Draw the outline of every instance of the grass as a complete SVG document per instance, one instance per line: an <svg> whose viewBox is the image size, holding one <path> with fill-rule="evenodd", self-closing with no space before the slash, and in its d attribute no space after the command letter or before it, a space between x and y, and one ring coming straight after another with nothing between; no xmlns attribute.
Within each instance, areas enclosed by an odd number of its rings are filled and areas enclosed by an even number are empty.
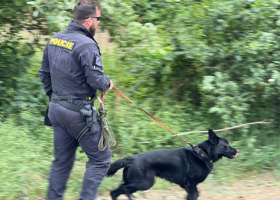
<svg viewBox="0 0 280 200"><path fill-rule="evenodd" d="M52 153L53 145L53 136L52 129L43 125L39 125L43 121L42 116L38 118L32 118L32 124L28 124L16 125L13 119L6 119L5 122L0 122L0 138L1 142L0 149L0 199L10 200L29 199L27 200L44 199L48 185L48 176L51 163L53 159ZM225 158L214 164L214 169L205 182L214 185L229 183L242 179L251 179L256 174L269 174L276 179L280 178L279 164L276 158L279 153L276 146L272 143L268 146L258 148L256 147L252 148L240 143L232 144L241 151L237 158L230 160ZM76 161L68 182L65 196L65 200L76 200L80 192L87 159L86 155L80 151L80 147L77 152ZM115 189L121 183L122 177L122 169L116 175L110 178L105 177L99 189L99 195L108 195L110 190ZM175 186L161 179L157 179L153 189L156 190L167 190ZM113 161L117 160L120 156L114 153ZM118 151L118 147L113 147L113 153ZM279 139L274 137L275 145ZM274 185L279 186L279 180Z"/></svg>
<svg viewBox="0 0 280 200"><path fill-rule="evenodd" d="M0 178L1 182L0 187L0 199L11 200L16 199L20 197L28 197L28 199L35 199L37 195L41 196L44 193L47 186L47 178L48 170L51 158L51 155L46 151L43 143L48 141L39 141L33 140L30 136L29 129L21 126L16 126L10 121L1 124L0 133L1 146L0 147L0 170L1 168Z"/></svg>

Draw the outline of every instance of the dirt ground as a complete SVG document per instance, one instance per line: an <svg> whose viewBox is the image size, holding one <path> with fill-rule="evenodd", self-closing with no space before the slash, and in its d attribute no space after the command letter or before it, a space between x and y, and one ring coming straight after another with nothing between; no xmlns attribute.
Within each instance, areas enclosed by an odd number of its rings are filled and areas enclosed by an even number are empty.
<svg viewBox="0 0 280 200"><path fill-rule="evenodd" d="M199 200L280 200L280 181L276 181L270 177L256 177L249 180L241 180L225 185L221 185L206 183L201 183L198 187L200 194ZM148 191L142 192L138 192L134 194L134 200L181 200L186 199L186 194L179 186L173 185L171 187L165 190L156 190L152 189ZM111 200L110 196L101 196L96 200ZM122 194L117 200L125 200L128 198Z"/></svg>

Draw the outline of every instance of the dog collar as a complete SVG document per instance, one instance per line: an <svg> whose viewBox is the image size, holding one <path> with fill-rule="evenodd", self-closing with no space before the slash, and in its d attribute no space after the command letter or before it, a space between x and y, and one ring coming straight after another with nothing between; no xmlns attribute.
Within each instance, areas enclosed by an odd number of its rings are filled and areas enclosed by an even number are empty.
<svg viewBox="0 0 280 200"><path fill-rule="evenodd" d="M205 158L209 159L208 155L200 148L197 146L196 145L193 149L193 151L200 155L201 156Z"/></svg>

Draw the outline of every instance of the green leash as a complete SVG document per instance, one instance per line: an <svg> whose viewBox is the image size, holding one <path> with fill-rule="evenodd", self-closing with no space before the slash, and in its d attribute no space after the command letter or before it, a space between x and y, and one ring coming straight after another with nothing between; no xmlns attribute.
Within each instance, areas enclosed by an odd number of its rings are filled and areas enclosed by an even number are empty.
<svg viewBox="0 0 280 200"><path fill-rule="evenodd" d="M109 122L106 118L107 112L107 110L102 100L98 97L97 97L100 103L100 108L98 109L100 121L101 123L101 130L102 128L101 136L99 141L98 148L101 152L102 151L116 145L116 140L113 133L112 129L110 127Z"/></svg>

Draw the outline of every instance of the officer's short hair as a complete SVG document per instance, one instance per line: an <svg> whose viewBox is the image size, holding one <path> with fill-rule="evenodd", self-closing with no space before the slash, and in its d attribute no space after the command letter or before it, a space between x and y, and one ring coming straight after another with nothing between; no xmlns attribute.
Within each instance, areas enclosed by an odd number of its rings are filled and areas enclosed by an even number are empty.
<svg viewBox="0 0 280 200"><path fill-rule="evenodd" d="M96 15L96 8L97 8L101 11L102 11L99 3L93 0L79 0L76 4L74 8L73 15L73 20L78 23L82 23L88 18Z"/></svg>

